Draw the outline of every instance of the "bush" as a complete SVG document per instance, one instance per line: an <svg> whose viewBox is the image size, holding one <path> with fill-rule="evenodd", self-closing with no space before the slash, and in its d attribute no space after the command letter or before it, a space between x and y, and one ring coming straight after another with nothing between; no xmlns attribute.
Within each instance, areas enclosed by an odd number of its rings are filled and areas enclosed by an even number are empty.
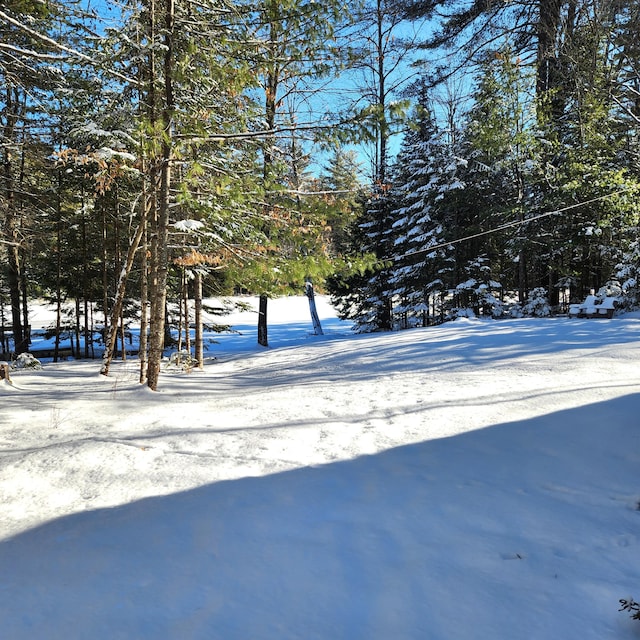
<svg viewBox="0 0 640 640"><path fill-rule="evenodd" d="M189 372L196 366L198 365L198 362L188 350L175 351L170 355L167 367L169 369L176 369Z"/></svg>
<svg viewBox="0 0 640 640"><path fill-rule="evenodd" d="M39 360L29 353L23 353L19 354L11 366L13 370L22 369L41 370L42 366Z"/></svg>
<svg viewBox="0 0 640 640"><path fill-rule="evenodd" d="M551 309L547 297L547 293L545 289L541 287L538 287L529 292L528 300L523 306L522 311L525 316L542 317L547 317L551 315Z"/></svg>

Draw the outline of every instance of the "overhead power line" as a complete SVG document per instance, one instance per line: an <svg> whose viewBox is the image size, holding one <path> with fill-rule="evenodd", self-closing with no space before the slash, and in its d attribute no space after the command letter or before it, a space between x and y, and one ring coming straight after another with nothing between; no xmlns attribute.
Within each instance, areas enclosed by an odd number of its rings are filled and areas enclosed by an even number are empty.
<svg viewBox="0 0 640 640"><path fill-rule="evenodd" d="M614 192L610 193L551 211L545 212L524 220L520 220L509 222L492 229L476 233L463 237L449 241L440 243L426 248L408 252L399 256L393 256L381 259L380 262L391 261L398 261L411 256L427 253L443 248L502 231L506 229L530 223L546 217L559 214L567 211L594 203L623 193L635 187L635 185L630 185Z"/></svg>

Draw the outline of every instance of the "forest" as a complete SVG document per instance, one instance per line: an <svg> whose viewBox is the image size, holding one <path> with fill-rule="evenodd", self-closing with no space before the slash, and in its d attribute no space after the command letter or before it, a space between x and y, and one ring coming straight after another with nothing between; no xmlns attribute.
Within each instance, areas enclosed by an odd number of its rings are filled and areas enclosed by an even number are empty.
<svg viewBox="0 0 640 640"><path fill-rule="evenodd" d="M86 350L98 325L105 345L102 372L107 375L119 339L133 320L140 326L141 381L156 389L164 350L176 326L195 328L195 359L201 361L202 307L208 297L247 293L267 298L305 290L306 282L331 295L341 314L363 332L425 326L468 314L496 317L561 313L591 291L617 297L620 307L638 306L640 147L640 5L618 0L471 0L366 0L345 4L331 0L238 0L5 0L0 9L0 253L0 326L12 336L14 354L29 351L29 300L46 298L56 309L55 336L72 331Z"/></svg>

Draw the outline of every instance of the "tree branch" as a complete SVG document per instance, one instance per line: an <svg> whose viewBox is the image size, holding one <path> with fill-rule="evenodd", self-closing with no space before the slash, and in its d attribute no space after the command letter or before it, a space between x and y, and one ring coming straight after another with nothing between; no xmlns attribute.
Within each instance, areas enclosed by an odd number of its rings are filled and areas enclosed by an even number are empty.
<svg viewBox="0 0 640 640"><path fill-rule="evenodd" d="M230 140L240 140L274 136L283 133L290 133L302 131L314 131L330 129L354 122L348 121L342 121L330 124L318 124L296 125L277 127L270 129L232 133L227 133L213 134L209 136L194 136L186 134L178 134L173 137L176 139L199 143L208 142L220 142Z"/></svg>
<svg viewBox="0 0 640 640"><path fill-rule="evenodd" d="M8 15L4 11L0 11L0 17L9 23L24 31L33 37L51 46L55 49L67 53L73 57L77 58L86 62L92 66L98 66L95 61L91 57L65 45L29 27ZM106 73L137 86L137 81L117 71L109 69L101 69Z"/></svg>
<svg viewBox="0 0 640 640"><path fill-rule="evenodd" d="M27 49L22 49L0 41L0 49L1 49L34 58L45 60L51 60L60 61L68 59L63 56L55 54L49 54L39 53L35 51Z"/></svg>

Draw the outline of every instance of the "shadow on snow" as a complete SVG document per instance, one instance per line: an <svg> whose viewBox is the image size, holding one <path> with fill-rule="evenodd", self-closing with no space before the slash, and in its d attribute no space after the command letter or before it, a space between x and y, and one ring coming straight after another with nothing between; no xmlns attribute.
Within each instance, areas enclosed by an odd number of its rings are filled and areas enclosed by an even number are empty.
<svg viewBox="0 0 640 640"><path fill-rule="evenodd" d="M53 521L0 543L0 615L2 636L13 640L102 639L277 640L289 639L362 640L399 638L549 640L568 624L577 640L601 640L603 629L616 629L615 637L632 638L632 632L616 609L618 600L638 588L629 577L640 572L638 547L640 431L626 420L640 411L640 395L635 395L433 441L395 448L372 456L265 476L224 481L181 493L145 499L115 508L79 513Z"/></svg>

